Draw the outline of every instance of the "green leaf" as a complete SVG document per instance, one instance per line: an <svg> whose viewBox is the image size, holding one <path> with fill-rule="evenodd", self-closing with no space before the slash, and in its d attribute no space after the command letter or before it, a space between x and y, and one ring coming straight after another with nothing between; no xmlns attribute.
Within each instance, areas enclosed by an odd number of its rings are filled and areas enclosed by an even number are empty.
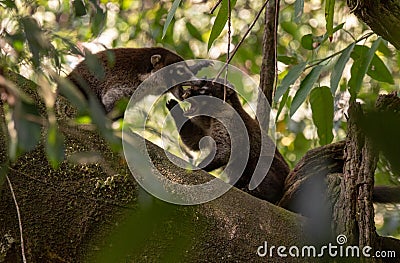
<svg viewBox="0 0 400 263"><path fill-rule="evenodd" d="M82 93L78 89L78 88L69 81L67 79L59 77L56 73L51 74L51 75L57 84L57 93L61 95L68 99L73 105L77 107L77 109L81 111L82 110L87 109L87 101Z"/></svg>
<svg viewBox="0 0 400 263"><path fill-rule="evenodd" d="M163 39L171 22L175 14L177 9L181 2L181 0L175 0L172 5L170 10L169 10L165 24L164 24L162 37Z"/></svg>
<svg viewBox="0 0 400 263"><path fill-rule="evenodd" d="M98 57L94 54L92 54L89 50L85 48L85 62L90 72L99 80L103 80L105 76L105 70L101 62Z"/></svg>
<svg viewBox="0 0 400 263"><path fill-rule="evenodd" d="M63 41L64 44L68 47L70 52L75 55L84 56L84 55L76 45L76 44L71 41L71 40L66 37L61 36L57 34L54 34L54 37L56 37Z"/></svg>
<svg viewBox="0 0 400 263"><path fill-rule="evenodd" d="M308 50L312 50L314 49L313 45L314 41L312 34L306 34L308 35L304 35L301 39L301 43L302 47Z"/></svg>
<svg viewBox="0 0 400 263"><path fill-rule="evenodd" d="M289 93L290 90L288 88L287 90L283 95L281 102L280 102L278 110L276 116L276 121L275 119L276 123L278 119L281 112L287 101Z"/></svg>
<svg viewBox="0 0 400 263"><path fill-rule="evenodd" d="M26 48L24 44L26 39L26 35L21 32L14 32L13 34L7 33L9 32L4 32L4 36L6 37L7 41L16 51L21 52Z"/></svg>
<svg viewBox="0 0 400 263"><path fill-rule="evenodd" d="M298 79L303 72L306 65L306 62L302 62L294 66L289 70L287 74L283 79L280 85L277 89L275 93L275 97L274 98L275 102L278 102L280 98L283 94L287 92L288 88Z"/></svg>
<svg viewBox="0 0 400 263"><path fill-rule="evenodd" d="M333 29L332 35L333 34L339 30L342 29L345 23L342 23L340 24L334 28ZM329 37L330 37L332 36L327 33L329 32L326 32L323 36L320 42L321 42L321 44L325 42Z"/></svg>
<svg viewBox="0 0 400 263"><path fill-rule="evenodd" d="M128 254L132 258L141 258L143 251L150 246L154 247L148 240L162 240L162 242L171 246L171 249L165 249L159 252L156 257L151 256L144 261L150 262L185 262L186 252L193 246L196 239L196 232L192 230L192 222L189 213L182 213L177 207L165 202L159 202L142 189L139 189L137 200L138 206L134 211L130 210L126 213L125 218L110 234L104 241L99 248L87 262L105 263L114 262L125 262ZM200 232L206 231L204 227L199 225L196 230ZM171 234L180 232L173 240L170 240Z"/></svg>
<svg viewBox="0 0 400 263"><path fill-rule="evenodd" d="M101 6L99 5L97 0L90 0L90 1L95 9L91 12L91 29L92 33L94 36L98 36L102 31L106 24L107 14L107 12L103 10Z"/></svg>
<svg viewBox="0 0 400 263"><path fill-rule="evenodd" d="M330 38L333 34L333 26L334 10L335 0L326 0L325 5L325 14L326 24L327 34Z"/></svg>
<svg viewBox="0 0 400 263"><path fill-rule="evenodd" d="M278 61L283 63L287 65L291 65L296 64L298 63L298 59L295 57L291 57L282 55L278 55L277 57Z"/></svg>
<svg viewBox="0 0 400 263"><path fill-rule="evenodd" d="M347 63L354 48L355 44L356 43L353 43L350 45L345 49L343 51L333 68L332 75L331 73L330 87L332 94L335 94L346 64L348 64Z"/></svg>
<svg viewBox="0 0 400 263"><path fill-rule="evenodd" d="M321 65L317 65L319 66L314 67L310 73L304 78L300 85L299 89L296 93L293 99L290 110L290 117L294 116L293 115L305 100L314 84L318 79L322 70L323 66Z"/></svg>
<svg viewBox="0 0 400 263"><path fill-rule="evenodd" d="M296 0L294 4L294 21L295 23L299 23L302 15L303 14L304 4L304 0Z"/></svg>
<svg viewBox="0 0 400 263"><path fill-rule="evenodd" d="M32 61L35 67L38 67L40 64L41 53L46 53L50 50L51 46L50 42L45 36L43 31L35 19L31 17L23 17L21 20L24 30L27 42L30 50L32 54Z"/></svg>
<svg viewBox="0 0 400 263"><path fill-rule="evenodd" d="M33 104L33 100L32 99L25 91L20 88L20 86L25 85L27 85L23 82L26 81L25 77L17 73L13 72L11 73L17 77L13 78L15 77L9 78L12 79L16 82L11 81L7 79L3 79L0 83L0 85L4 85L7 89L9 93L14 94L14 96L25 103L29 104ZM38 87L32 83L32 85L28 88L32 89L36 89Z"/></svg>
<svg viewBox="0 0 400 263"><path fill-rule="evenodd" d="M295 23L291 21L283 21L280 25L282 29L291 35L294 36L298 35L299 31L298 30L298 25Z"/></svg>
<svg viewBox="0 0 400 263"><path fill-rule="evenodd" d="M20 100L16 105L13 113L13 117L15 124L15 128L17 132L18 148L24 152L26 152L34 149L39 141L41 136L41 130L42 126L40 125L42 118L39 113L36 105ZM12 156L13 159L16 156Z"/></svg>
<svg viewBox="0 0 400 263"><path fill-rule="evenodd" d="M0 1L0 6L6 6L8 8L17 10L17 7L14 0L4 0Z"/></svg>
<svg viewBox="0 0 400 263"><path fill-rule="evenodd" d="M400 155L400 142L396 139L400 133L400 117L398 113L390 110L371 110L367 110L361 117L358 121L358 125L363 132L370 140L374 142L374 147L382 153L390 164L391 171L396 174L400 174L400 165L399 161Z"/></svg>
<svg viewBox="0 0 400 263"><path fill-rule="evenodd" d="M394 84L393 76L392 75L382 60L375 53L369 67L367 73L370 77L378 81L385 82L390 84ZM369 48L365 46L357 45L356 45L351 55L352 59L354 60L358 60L361 56L367 52L368 52Z"/></svg>
<svg viewBox="0 0 400 263"><path fill-rule="evenodd" d="M236 3L236 0L222 0L221 6L218 13L211 31L208 43L208 48L209 50L211 46L217 37L218 38L222 31L228 19L228 1L230 1L230 5L232 10Z"/></svg>
<svg viewBox="0 0 400 263"><path fill-rule="evenodd" d="M113 132L110 119L106 117L103 106L100 103L97 98L95 98L93 94L89 94L89 112L92 119L92 122L97 125L98 129L104 138L107 140L111 147L114 151L118 151L122 149L121 141Z"/></svg>
<svg viewBox="0 0 400 263"><path fill-rule="evenodd" d="M388 42L387 41L382 39L382 40L378 48L378 49L383 55L387 57L391 57L393 56L393 52L392 51L388 46Z"/></svg>
<svg viewBox="0 0 400 263"><path fill-rule="evenodd" d="M333 126L334 108L334 104L333 97L329 88L325 86L323 87L318 87L313 89L310 94L310 102L312 111L312 115L313 121L316 126L320 145L325 145L330 143L333 139L333 131L332 133Z"/></svg>
<svg viewBox="0 0 400 263"><path fill-rule="evenodd" d="M53 124L49 126L47 138L46 149L47 157L49 161L53 168L58 168L60 164L64 159L64 138L63 134L59 132L56 125L54 124Z"/></svg>
<svg viewBox="0 0 400 263"><path fill-rule="evenodd" d="M375 54L375 52L380 44L381 38L378 38L367 52L364 52L367 50L362 50L362 52L359 57L355 60L351 69L351 78L349 81L350 93L353 98L355 98L355 97L359 91L363 82L364 77L368 70Z"/></svg>
<svg viewBox="0 0 400 263"><path fill-rule="evenodd" d="M195 38L200 41L203 41L201 33L197 30L197 28L193 26L190 22L186 22L186 27L191 36Z"/></svg>
<svg viewBox="0 0 400 263"><path fill-rule="evenodd" d="M76 0L72 1L72 2L75 13L75 16L79 17L87 14L87 9L86 11L85 5L83 0Z"/></svg>

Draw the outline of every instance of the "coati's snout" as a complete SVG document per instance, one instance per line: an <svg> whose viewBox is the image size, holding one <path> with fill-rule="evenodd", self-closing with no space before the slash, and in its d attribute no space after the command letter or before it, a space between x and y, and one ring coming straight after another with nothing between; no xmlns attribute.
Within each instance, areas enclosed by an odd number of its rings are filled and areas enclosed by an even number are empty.
<svg viewBox="0 0 400 263"><path fill-rule="evenodd" d="M162 73L167 75L163 77L167 84L167 85L172 86L168 91L172 93L176 99L180 100L180 101L184 100L185 91L184 86L197 87L201 87L205 85L208 80L204 78L198 78L196 75L201 69L212 66L214 63L208 60L197 61L191 65L185 62L181 62L171 66L168 72Z"/></svg>
<svg viewBox="0 0 400 263"><path fill-rule="evenodd" d="M214 114L219 115L221 111L227 110L225 102L229 102L232 94L235 94L231 87L231 86L228 82L227 86L216 81L224 81L219 79L218 80L210 79L203 78L185 82L180 85L185 86L189 86L189 88L180 90L184 93L179 94L179 100L187 102L191 105L183 111L184 116L189 117L200 115L203 113L208 112L208 114Z"/></svg>

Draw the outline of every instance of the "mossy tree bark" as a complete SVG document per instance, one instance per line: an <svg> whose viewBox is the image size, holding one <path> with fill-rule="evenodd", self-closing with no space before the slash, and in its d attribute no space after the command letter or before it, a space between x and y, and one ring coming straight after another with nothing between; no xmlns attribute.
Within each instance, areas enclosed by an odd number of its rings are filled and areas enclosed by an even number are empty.
<svg viewBox="0 0 400 263"><path fill-rule="evenodd" d="M303 230L304 218L233 188L221 197L208 203L195 206L183 206L171 205L154 199L139 188L120 154L112 152L98 133L84 126L71 126L60 120L60 130L65 134L67 157L58 170L52 169L47 160L43 145L38 145L34 150L23 155L9 165L8 175L12 183L22 216L23 235L28 262L106 262L110 246L125 246L127 258L121 258L122 262L161 262L164 255L179 255L174 260L185 262L265 262L265 258L257 256L257 248L266 242L270 245L290 246L303 244L306 234ZM5 262L21 262L18 221L14 204L8 185L3 183L0 196L0 245L5 248L0 257ZM148 142L148 151L157 169L169 179L190 184L211 180L213 177L203 171L196 171L190 174L169 161L163 149ZM116 224L123 226L135 221L134 225L122 230L122 233L131 237L130 242L119 243L118 239L106 238L112 232L121 232ZM279 258L274 251L275 257L267 262L311 262L300 258ZM97 158L86 163L76 162L76 158L88 153L94 153ZM113 177L113 187L98 187L98 183L106 181ZM27 80L18 79L23 89L35 84ZM145 216L146 204L152 203L153 211ZM2 122L4 124L4 113L0 110ZM1 130L0 138L4 138L4 130ZM144 207L141 208L141 202L144 198Z"/></svg>

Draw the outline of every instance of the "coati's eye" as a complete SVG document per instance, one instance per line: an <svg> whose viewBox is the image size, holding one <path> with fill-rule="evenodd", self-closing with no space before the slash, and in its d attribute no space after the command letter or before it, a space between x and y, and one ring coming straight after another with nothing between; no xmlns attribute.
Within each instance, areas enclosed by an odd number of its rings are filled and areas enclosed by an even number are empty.
<svg viewBox="0 0 400 263"><path fill-rule="evenodd" d="M177 70L177 74L182 76L182 74L183 76L185 72L183 68L178 68Z"/></svg>
<svg viewBox="0 0 400 263"><path fill-rule="evenodd" d="M188 74L188 70L185 66L179 65L175 67L176 74L177 74L181 76L182 76L186 74Z"/></svg>

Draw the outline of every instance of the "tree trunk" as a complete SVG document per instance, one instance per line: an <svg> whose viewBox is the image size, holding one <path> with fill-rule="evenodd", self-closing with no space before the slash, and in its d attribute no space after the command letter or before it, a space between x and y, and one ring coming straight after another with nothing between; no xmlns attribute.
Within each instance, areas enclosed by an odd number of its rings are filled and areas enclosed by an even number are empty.
<svg viewBox="0 0 400 263"><path fill-rule="evenodd" d="M271 106L274 92L274 87L276 76L276 52L277 34L276 36L278 21L279 13L279 0L272 0L268 2L265 14L265 24L263 36L263 55L262 64L260 72L260 88L263 92Z"/></svg>
<svg viewBox="0 0 400 263"><path fill-rule="evenodd" d="M260 72L260 90L264 93L258 95L257 112L257 116L259 116L259 122L260 126L268 131L270 118L270 108L272 107L276 76L277 68L276 69L277 61L276 47L277 39L277 31L280 0L272 0L268 2L265 13L265 23L263 35L263 41L262 45L263 51L263 57Z"/></svg>
<svg viewBox="0 0 400 263"><path fill-rule="evenodd" d="M400 2L391 0L387 1L358 0L357 0L348 0L347 3L352 12L361 20L367 24L375 33L381 36L392 44L398 49L400 49L400 6Z"/></svg>
<svg viewBox="0 0 400 263"><path fill-rule="evenodd" d="M344 235L347 239L346 245L356 245L361 249L367 246L375 247L377 234L376 236L374 217L374 209L372 201L372 197L374 184L374 174L378 159L378 153L373 149L371 141L365 136L358 124L363 114L360 103L351 102L349 113L348 133L344 153L344 161L343 178L341 182L341 191L334 207L334 211L333 222L336 235ZM379 259L374 259L374 262L380 262ZM367 259L362 258L363 262ZM371 259L367 262L372 262Z"/></svg>

